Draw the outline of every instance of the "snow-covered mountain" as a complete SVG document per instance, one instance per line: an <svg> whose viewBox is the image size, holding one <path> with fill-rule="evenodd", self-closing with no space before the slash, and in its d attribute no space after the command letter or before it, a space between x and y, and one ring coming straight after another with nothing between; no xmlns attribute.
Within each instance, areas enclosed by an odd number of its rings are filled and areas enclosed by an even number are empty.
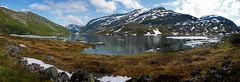
<svg viewBox="0 0 240 82"><path fill-rule="evenodd" d="M234 23L230 20L221 16L210 15L199 18L187 14L183 14L175 12L170 10L166 10L166 9L162 7L157 7L159 8L155 8L145 11L138 9L128 13L122 14L116 14L102 17L91 20L84 28L84 30L88 32L92 32L112 34L138 34L153 35L162 32L160 33L167 34L195 34L199 35L203 34L220 33L224 32L225 33L236 33L240 31L240 28ZM157 33L155 32L158 31Z"/></svg>
<svg viewBox="0 0 240 82"><path fill-rule="evenodd" d="M80 31L80 29L84 26L80 26L75 24L70 24L65 27L71 32L75 33Z"/></svg>

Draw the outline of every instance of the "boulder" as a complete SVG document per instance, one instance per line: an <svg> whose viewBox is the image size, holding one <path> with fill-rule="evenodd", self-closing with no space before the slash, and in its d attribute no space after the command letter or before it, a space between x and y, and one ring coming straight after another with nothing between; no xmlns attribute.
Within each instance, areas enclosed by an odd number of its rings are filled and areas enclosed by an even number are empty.
<svg viewBox="0 0 240 82"><path fill-rule="evenodd" d="M74 72L70 80L72 82L96 82L96 81L93 75L83 70L79 69L75 72Z"/></svg>
<svg viewBox="0 0 240 82"><path fill-rule="evenodd" d="M58 80L57 78L56 82L69 82L70 80L69 76L66 74L68 73L62 72L58 74Z"/></svg>
<svg viewBox="0 0 240 82"><path fill-rule="evenodd" d="M191 73L191 78L188 80L191 82L203 82L204 80L203 76L202 78L200 71L201 73L201 69L195 68L194 68Z"/></svg>
<svg viewBox="0 0 240 82"><path fill-rule="evenodd" d="M201 74L200 71L201 73L201 69L195 68L194 68L191 73L191 77L192 75L193 77Z"/></svg>
<svg viewBox="0 0 240 82"><path fill-rule="evenodd" d="M143 75L136 81L139 82L151 82L152 80L151 76L149 75Z"/></svg>
<svg viewBox="0 0 240 82"><path fill-rule="evenodd" d="M22 47L10 44L7 44L6 47L6 49L9 55L13 57L15 57L20 60L21 58L19 55L19 53L21 53L23 49L22 48Z"/></svg>
<svg viewBox="0 0 240 82"><path fill-rule="evenodd" d="M27 65L27 70L32 73L36 74L40 73L41 67L39 64L32 63L34 64Z"/></svg>
<svg viewBox="0 0 240 82"><path fill-rule="evenodd" d="M47 78L48 77L53 80L57 80L58 76L58 72L56 67L50 67L44 70L44 74Z"/></svg>
<svg viewBox="0 0 240 82"><path fill-rule="evenodd" d="M48 55L46 58L46 60L50 62L54 62L55 60L55 59L52 55Z"/></svg>

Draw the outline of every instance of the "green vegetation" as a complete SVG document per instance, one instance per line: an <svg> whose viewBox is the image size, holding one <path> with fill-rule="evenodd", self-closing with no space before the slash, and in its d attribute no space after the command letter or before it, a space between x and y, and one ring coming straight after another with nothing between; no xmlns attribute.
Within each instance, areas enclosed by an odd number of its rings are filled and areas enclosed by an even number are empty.
<svg viewBox="0 0 240 82"><path fill-rule="evenodd" d="M4 49L3 45L4 46L7 42L8 41L0 39L0 82L49 82L49 80L48 80L44 77L40 75L32 74L23 69L18 63L15 58L9 56Z"/></svg>
<svg viewBox="0 0 240 82"><path fill-rule="evenodd" d="M9 10L5 8L0 7L0 32L2 32L8 34L25 34L42 35L61 35L69 33L65 28L59 25L54 23L47 19L33 13L29 12L17 12L15 11Z"/></svg>

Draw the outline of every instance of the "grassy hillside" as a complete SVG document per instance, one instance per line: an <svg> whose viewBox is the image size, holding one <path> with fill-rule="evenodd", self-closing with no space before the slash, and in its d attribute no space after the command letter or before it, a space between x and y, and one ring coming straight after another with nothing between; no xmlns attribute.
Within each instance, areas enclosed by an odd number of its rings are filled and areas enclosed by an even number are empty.
<svg viewBox="0 0 240 82"><path fill-rule="evenodd" d="M33 13L29 12L18 12L14 11L4 8L0 7L0 32L2 32L8 34L25 34L42 35L59 35L68 33L67 29L45 18Z"/></svg>

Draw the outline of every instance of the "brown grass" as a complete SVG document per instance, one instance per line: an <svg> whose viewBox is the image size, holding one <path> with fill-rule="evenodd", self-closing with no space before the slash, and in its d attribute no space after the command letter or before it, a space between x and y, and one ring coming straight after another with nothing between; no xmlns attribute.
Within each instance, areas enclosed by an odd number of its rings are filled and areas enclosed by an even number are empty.
<svg viewBox="0 0 240 82"><path fill-rule="evenodd" d="M214 48L208 47L189 50L176 52L164 53L146 53L134 55L120 56L116 56L92 55L82 54L81 52L85 48L90 47L90 45L77 42L72 43L53 40L33 39L28 39L12 37L7 37L7 41L20 44L24 44L28 46L27 50L25 52L24 56L36 58L40 59L48 63L55 65L60 68L67 70L72 71L79 68L84 69L96 75L103 74L124 75L134 77L138 77L141 75L146 74L150 75L154 77L158 77L160 75L173 75L181 77L184 79L188 78L192 69L197 67L202 69L204 73L209 67L214 66L218 66L222 63L224 59L229 58L235 61L240 60L240 52L239 47L234 47L227 45L220 45L219 48ZM54 62L49 62L45 60L47 55L51 55L55 57L56 61Z"/></svg>

